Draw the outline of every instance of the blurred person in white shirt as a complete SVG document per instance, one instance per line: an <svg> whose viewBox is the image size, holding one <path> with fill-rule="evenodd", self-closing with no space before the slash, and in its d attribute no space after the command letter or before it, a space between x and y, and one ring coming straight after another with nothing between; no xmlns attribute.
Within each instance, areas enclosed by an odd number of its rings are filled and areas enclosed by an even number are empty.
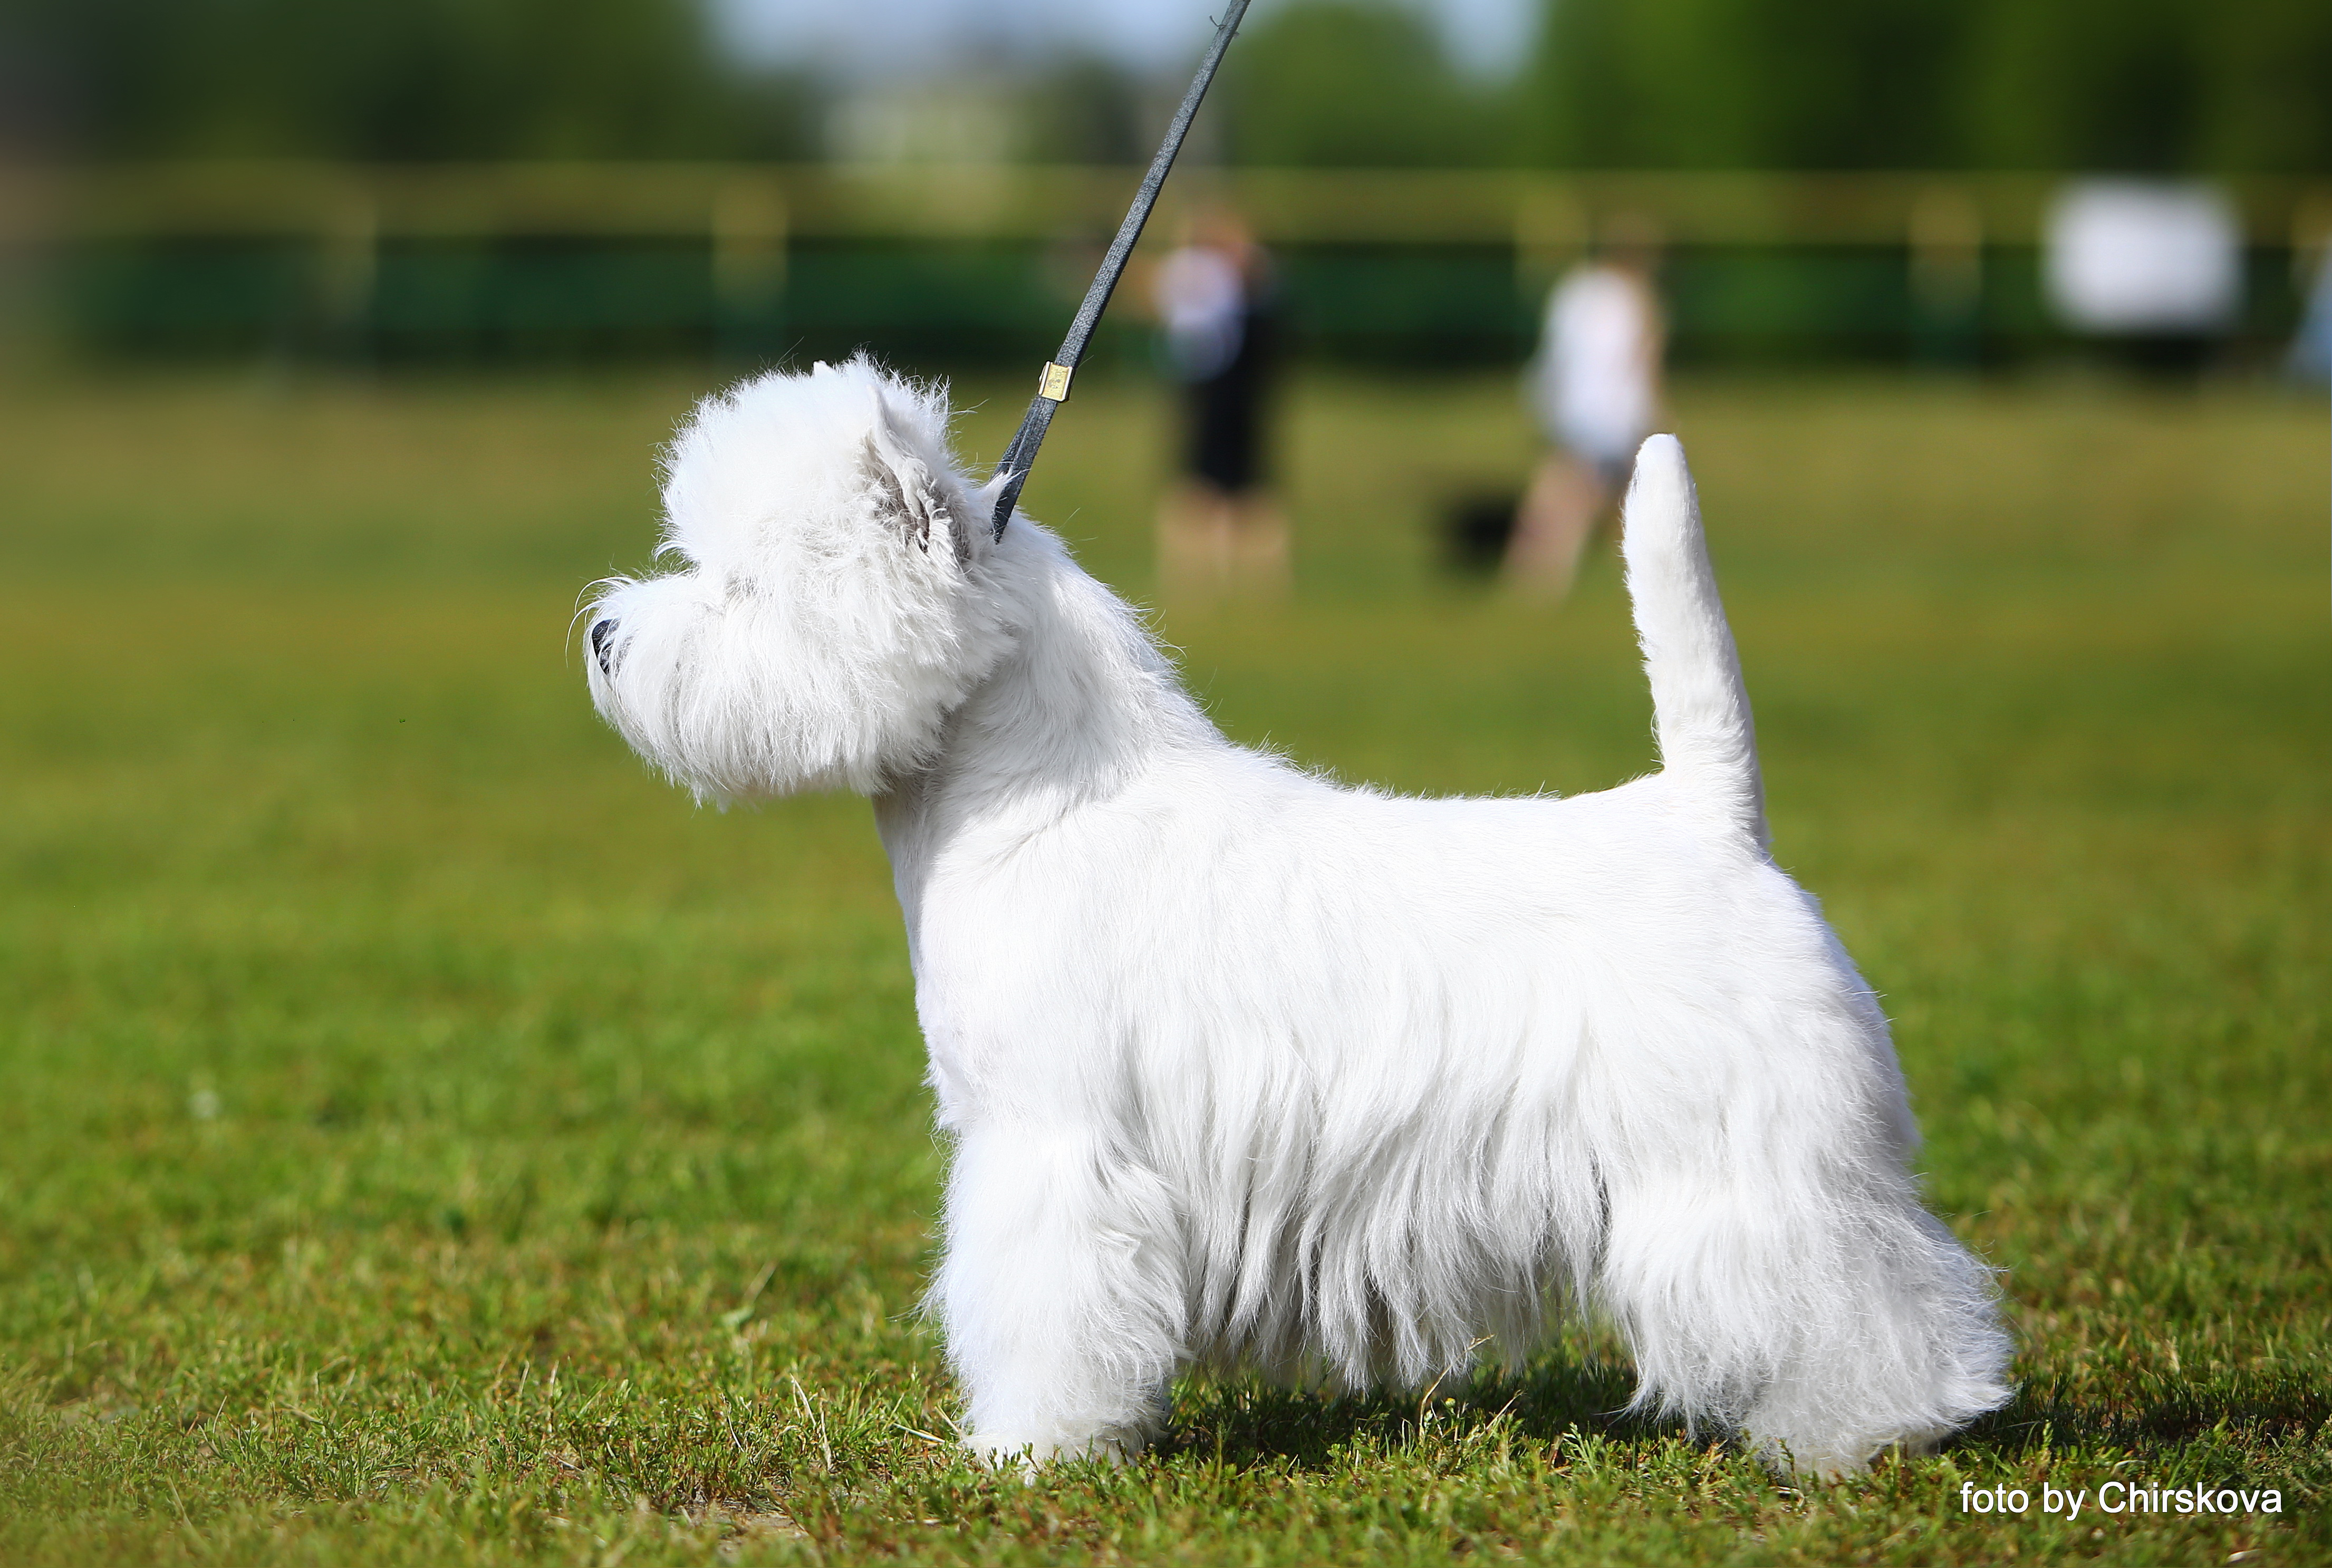
<svg viewBox="0 0 2332 1568"><path fill-rule="evenodd" d="M1600 256L1576 266L1559 281L1548 299L1539 350L1527 373L1528 399L1550 445L1521 504L1504 562L1509 579L1527 590L1558 600L1569 593L1586 546L1626 488L1639 445L1654 431L1661 415L1660 388L1666 324L1651 280L1658 240L1647 223L1615 222Z"/></svg>

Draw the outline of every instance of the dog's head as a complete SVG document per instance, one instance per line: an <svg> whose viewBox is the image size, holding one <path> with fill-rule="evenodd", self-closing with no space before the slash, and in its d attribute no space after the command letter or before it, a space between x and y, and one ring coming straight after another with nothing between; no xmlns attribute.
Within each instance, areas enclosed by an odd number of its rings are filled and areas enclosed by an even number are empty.
<svg viewBox="0 0 2332 1568"><path fill-rule="evenodd" d="M665 575L609 580L586 612L588 675L597 709L641 754L702 798L744 798L837 787L874 793L930 759L947 717L994 668L1009 638L986 578L990 546L976 490L958 471L948 446L946 391L890 376L864 357L802 375L770 373L705 400L683 425L667 454L663 555L678 566Z"/></svg>

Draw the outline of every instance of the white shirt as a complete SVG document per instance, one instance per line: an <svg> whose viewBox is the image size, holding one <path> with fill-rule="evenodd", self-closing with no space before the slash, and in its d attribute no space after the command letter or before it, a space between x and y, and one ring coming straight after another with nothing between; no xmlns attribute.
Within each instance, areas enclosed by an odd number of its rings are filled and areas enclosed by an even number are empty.
<svg viewBox="0 0 2332 1568"><path fill-rule="evenodd" d="M1204 380L1221 371L1238 355L1244 335L1245 283L1237 263L1219 249L1191 244L1176 250L1159 266L1154 283L1155 299L1176 370L1187 380Z"/></svg>
<svg viewBox="0 0 2332 1568"><path fill-rule="evenodd" d="M1572 270L1549 296L1540 354L1531 372L1531 394L1547 437L1591 462L1626 463L1652 429L1658 417L1657 344L1658 327L1646 289L1619 269L1590 263Z"/></svg>

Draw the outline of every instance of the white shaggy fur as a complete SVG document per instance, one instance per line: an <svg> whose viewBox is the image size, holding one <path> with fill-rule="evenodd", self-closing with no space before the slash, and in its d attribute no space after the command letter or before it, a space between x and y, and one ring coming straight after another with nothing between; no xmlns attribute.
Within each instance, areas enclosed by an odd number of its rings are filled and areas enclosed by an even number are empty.
<svg viewBox="0 0 2332 1568"><path fill-rule="evenodd" d="M1227 741L1194 704L1133 613L1025 516L991 543L982 497L950 457L945 397L858 362L753 380L702 406L674 447L665 496L676 574L609 585L590 612L594 699L640 752L703 798L847 786L873 796L906 922L941 1123L955 1141L935 1301L979 1449L993 1456L1130 1452L1158 1429L1170 1375L1188 1362L1343 1383L1416 1385L1467 1365L1486 1336L1518 1359L1562 1309L1602 1315L1625 1336L1640 1378L1637 1406L1730 1429L1777 1467L1823 1475L1856 1469L1888 1445L1925 1446L2008 1398L1991 1276L1921 1206L1905 1160L1916 1138L1880 1009L1808 897L1768 857L1751 717L1677 441L1647 442L1628 501L1625 551L1665 761L1661 773L1586 798L1424 800L1341 787Z"/></svg>

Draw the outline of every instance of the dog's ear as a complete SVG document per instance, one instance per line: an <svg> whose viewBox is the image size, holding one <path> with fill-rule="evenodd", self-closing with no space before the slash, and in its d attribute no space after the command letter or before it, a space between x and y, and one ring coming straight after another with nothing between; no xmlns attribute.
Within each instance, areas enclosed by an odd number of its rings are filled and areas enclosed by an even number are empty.
<svg viewBox="0 0 2332 1568"><path fill-rule="evenodd" d="M872 395L873 416L860 464L877 517L898 530L902 539L928 552L935 529L960 564L970 561L971 547L966 502L943 468L935 468L903 431L879 391Z"/></svg>

